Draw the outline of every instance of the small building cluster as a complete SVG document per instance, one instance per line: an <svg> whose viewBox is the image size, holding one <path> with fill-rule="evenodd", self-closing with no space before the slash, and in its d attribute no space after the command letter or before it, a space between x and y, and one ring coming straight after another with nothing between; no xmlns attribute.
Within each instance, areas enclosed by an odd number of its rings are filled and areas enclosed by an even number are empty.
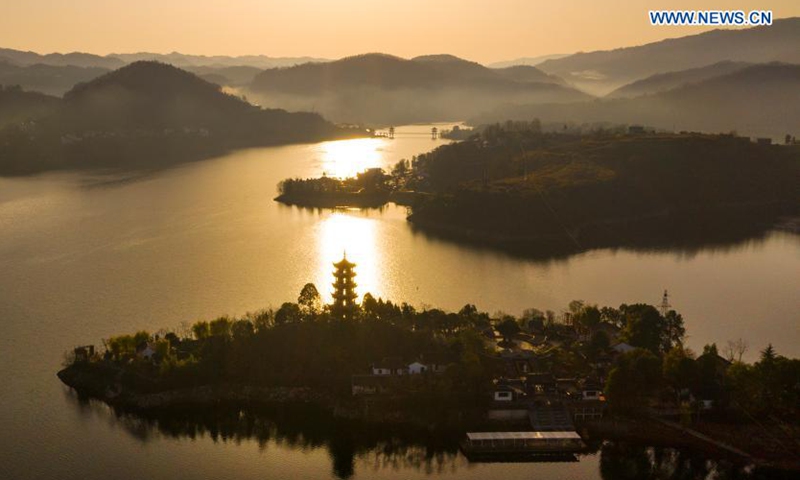
<svg viewBox="0 0 800 480"><path fill-rule="evenodd" d="M391 393L415 377L445 373L448 365L443 361L424 361L420 359L410 362L406 362L400 357L386 357L381 360L370 365L368 374L354 374L351 378L351 390L353 395L370 395Z"/></svg>

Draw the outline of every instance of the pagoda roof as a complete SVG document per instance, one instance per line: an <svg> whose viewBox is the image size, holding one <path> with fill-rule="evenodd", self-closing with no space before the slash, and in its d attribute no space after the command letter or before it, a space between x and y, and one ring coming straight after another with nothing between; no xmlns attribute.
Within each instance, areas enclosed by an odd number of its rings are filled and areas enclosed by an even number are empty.
<svg viewBox="0 0 800 480"><path fill-rule="evenodd" d="M335 267L339 268L343 268L347 267L351 268L356 266L356 264L348 261L346 257L346 255L343 259L338 262L333 264Z"/></svg>

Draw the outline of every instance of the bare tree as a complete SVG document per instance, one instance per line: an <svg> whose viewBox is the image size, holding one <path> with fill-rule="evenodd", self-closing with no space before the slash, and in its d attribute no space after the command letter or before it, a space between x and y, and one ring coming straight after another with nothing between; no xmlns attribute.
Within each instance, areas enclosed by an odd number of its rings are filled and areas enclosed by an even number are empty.
<svg viewBox="0 0 800 480"><path fill-rule="evenodd" d="M740 337L739 339L735 340L731 340L727 342L727 346L723 350L726 358L731 362L735 360L741 362L744 354L748 350L749 346L748 342Z"/></svg>

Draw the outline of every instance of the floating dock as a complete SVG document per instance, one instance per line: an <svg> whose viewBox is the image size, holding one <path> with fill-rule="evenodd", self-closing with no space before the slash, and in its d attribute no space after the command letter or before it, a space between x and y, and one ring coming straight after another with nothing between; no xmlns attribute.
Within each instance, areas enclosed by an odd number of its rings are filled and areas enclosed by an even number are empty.
<svg viewBox="0 0 800 480"><path fill-rule="evenodd" d="M461 443L462 450L468 458L473 458L507 456L555 457L564 456L569 457L584 450L586 446L578 433L574 431L512 431L510 432L467 432L465 440Z"/></svg>

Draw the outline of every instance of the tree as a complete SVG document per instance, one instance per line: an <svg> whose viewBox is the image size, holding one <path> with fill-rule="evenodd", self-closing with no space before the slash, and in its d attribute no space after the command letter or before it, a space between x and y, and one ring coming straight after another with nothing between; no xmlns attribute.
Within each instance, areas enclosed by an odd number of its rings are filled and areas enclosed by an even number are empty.
<svg viewBox="0 0 800 480"><path fill-rule="evenodd" d="M663 346L663 336L665 331L663 318L654 306L643 304L634 304L632 305L623 305L619 308L625 320L625 327L622 332L622 338L630 345L647 349L654 353L658 353Z"/></svg>
<svg viewBox="0 0 800 480"><path fill-rule="evenodd" d="M505 316L496 327L497 331L501 334L506 342L510 342L514 335L521 331L520 327L517 321L513 317L509 316Z"/></svg>
<svg viewBox="0 0 800 480"><path fill-rule="evenodd" d="M682 316L674 310L669 310L663 318L663 326L664 330L662 334L662 351L666 352L670 351L673 347L682 347L685 336L685 328Z"/></svg>
<svg viewBox="0 0 800 480"><path fill-rule="evenodd" d="M192 325L191 329L193 334L197 340L202 340L207 338L210 336L210 332L209 323L206 321L199 321Z"/></svg>
<svg viewBox="0 0 800 480"><path fill-rule="evenodd" d="M230 337L232 322L227 316L223 316L216 319L212 321L209 325L210 335L214 337Z"/></svg>
<svg viewBox="0 0 800 480"><path fill-rule="evenodd" d="M606 392L609 403L614 409L634 409L644 405L646 399L654 393L661 381L661 365L659 359L650 351L639 348L620 356L615 367L610 371L606 386Z"/></svg>
<svg viewBox="0 0 800 480"><path fill-rule="evenodd" d="M574 315L573 320L575 326L586 332L591 332L595 327L601 323L601 312L596 305L584 305Z"/></svg>
<svg viewBox="0 0 800 480"><path fill-rule="evenodd" d="M321 297L316 287L313 283L307 283L301 290L298 299L298 303L307 314L315 315L320 310L321 302Z"/></svg>
<svg viewBox="0 0 800 480"><path fill-rule="evenodd" d="M284 302L275 314L275 325L281 325L300 322L302 318L301 311L299 305L295 303Z"/></svg>
<svg viewBox="0 0 800 480"><path fill-rule="evenodd" d="M372 316L377 316L378 312L378 303L376 299L368 292L363 295L362 301L362 308L364 312Z"/></svg>
<svg viewBox="0 0 800 480"><path fill-rule="evenodd" d="M698 373L697 364L688 351L680 347L675 347L665 354L663 361L663 366L662 370L664 378L671 387L677 391L694 386L696 382Z"/></svg>
<svg viewBox="0 0 800 480"><path fill-rule="evenodd" d="M601 331L594 332L587 346L587 354L592 359L596 359L599 354L604 352L610 348L610 340L608 335L605 331L599 330Z"/></svg>
<svg viewBox="0 0 800 480"><path fill-rule="evenodd" d="M731 362L736 361L741 362L744 354L748 350L749 346L748 342L740 337L739 339L735 340L729 340L723 350L725 355L726 359Z"/></svg>
<svg viewBox="0 0 800 480"><path fill-rule="evenodd" d="M236 340L239 340L252 337L254 333L254 328L253 323L249 320L245 319L241 319L234 322L231 329L233 336Z"/></svg>

